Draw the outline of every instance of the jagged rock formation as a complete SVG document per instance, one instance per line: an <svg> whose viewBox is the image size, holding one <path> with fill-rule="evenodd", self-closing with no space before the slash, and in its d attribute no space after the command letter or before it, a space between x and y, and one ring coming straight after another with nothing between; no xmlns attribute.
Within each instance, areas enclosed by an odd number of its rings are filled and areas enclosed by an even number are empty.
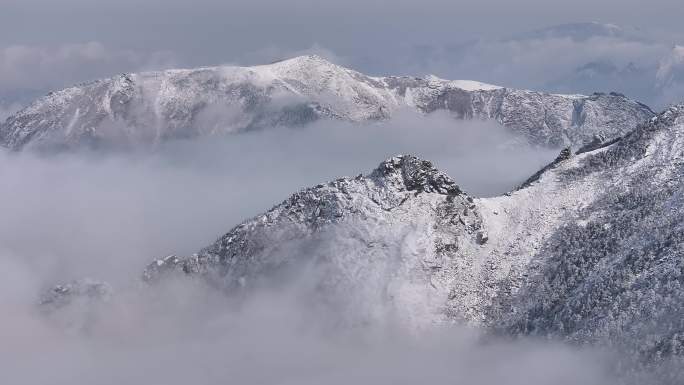
<svg viewBox="0 0 684 385"><path fill-rule="evenodd" d="M446 109L459 119L494 119L531 143L547 146L580 146L597 134L612 138L623 134L654 115L649 108L618 94L560 95L504 88L471 81L449 81L430 76L422 78L404 77L372 77L332 64L317 56L304 56L268 65L251 67L217 67L121 75L51 93L11 116L0 127L0 145L16 150L24 148L62 149L86 146L151 146L166 140L232 133L283 125L288 126L305 124L320 119L337 119L356 122L388 119L400 108L412 108L425 113Z"/></svg>
<svg viewBox="0 0 684 385"><path fill-rule="evenodd" d="M317 293L326 293L354 316L375 317L386 308L404 308L407 321L418 323L444 318L441 304L468 255L486 241L486 235L481 230L481 220L474 208L473 199L463 193L449 177L435 169L431 163L410 156L388 159L369 175L340 179L301 191L267 212L238 226L198 253L189 257L171 256L154 261L146 269L142 277L150 283L173 272L180 272L205 278L224 289L229 290L259 286L263 282L290 275L301 277L299 270L305 270L306 283L315 287Z"/></svg>

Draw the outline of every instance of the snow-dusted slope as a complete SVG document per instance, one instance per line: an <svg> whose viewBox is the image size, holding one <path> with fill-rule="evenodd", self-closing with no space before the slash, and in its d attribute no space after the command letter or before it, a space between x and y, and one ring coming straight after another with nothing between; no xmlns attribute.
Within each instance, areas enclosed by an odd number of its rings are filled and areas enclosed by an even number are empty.
<svg viewBox="0 0 684 385"><path fill-rule="evenodd" d="M684 104L671 108L616 142L590 151L573 154L566 152L554 164L523 187L505 196L474 200L490 240L470 257L481 266L467 285L467 294L451 303L452 308L463 308L471 322L514 334L518 333L567 338L574 341L607 344L652 364L683 356L684 310L684 242L684 185L680 178L684 164Z"/></svg>
<svg viewBox="0 0 684 385"><path fill-rule="evenodd" d="M334 299L352 323L381 317L387 312L402 309L401 319L419 326L446 317L443 307L449 289L467 257L484 239L478 214L474 210L473 200L460 190L449 177L435 169L431 163L410 156L388 159L369 175L341 179L301 191L267 212L236 227L207 248L190 257L169 256L155 261L147 267L143 276L146 281L153 282L175 271L203 276L224 289L254 288L275 278L282 279L290 273L315 289L315 295Z"/></svg>
<svg viewBox="0 0 684 385"><path fill-rule="evenodd" d="M680 178L684 164L684 105L673 107L610 146L571 157L543 175L530 186L505 197L477 201L492 241L486 247L488 255L512 261L514 268L506 272L498 285L502 289L486 312L486 322L517 332L561 336L580 341L610 341L626 350L651 359L683 354L684 285L684 242L684 185Z"/></svg>
<svg viewBox="0 0 684 385"><path fill-rule="evenodd" d="M144 278L151 283L177 271L204 278L229 291L253 287L291 271L307 277L317 293L340 293L348 314L372 317L390 310L417 324L455 320L516 334L536 334L615 346L651 363L684 354L684 258L684 185L680 177L684 163L684 105L673 107L616 141L594 145L577 151L564 150L558 159L514 192L496 198L472 199L429 163L407 155L389 159L369 175L338 180L301 191L268 212L238 226L211 245L191 257L172 256L154 261L145 271Z"/></svg>
<svg viewBox="0 0 684 385"><path fill-rule="evenodd" d="M324 117L357 122L387 119L399 108L412 107L424 113L446 108L458 118L494 119L535 144L557 146L570 144L578 146L598 133L607 136L621 135L653 115L649 108L617 94L571 95L552 95L532 91L509 89L472 81L449 81L430 76L423 78L401 77L371 77L333 64L317 56L302 56L268 65L249 67L215 67L122 75L69 88L49 94L8 118L0 127L0 144L15 150L27 147L48 148L68 148L82 146L151 146L164 140L230 133L281 125L301 125Z"/></svg>

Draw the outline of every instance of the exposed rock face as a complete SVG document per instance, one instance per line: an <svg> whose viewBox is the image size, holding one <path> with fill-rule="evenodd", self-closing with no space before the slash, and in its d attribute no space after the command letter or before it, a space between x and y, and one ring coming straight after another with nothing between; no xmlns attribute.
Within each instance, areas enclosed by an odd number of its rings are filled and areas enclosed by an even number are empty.
<svg viewBox="0 0 684 385"><path fill-rule="evenodd" d="M506 126L521 138L534 144L556 147L569 145L580 146L597 134L610 138L623 134L654 115L648 107L617 94L558 95L499 87L471 81L449 81L430 76L423 78L401 77L371 77L330 63L316 56L303 56L269 65L250 67L216 67L122 75L81 85L52 93L13 115L0 125L0 145L16 150L24 148L65 149L80 147L153 146L166 140L233 133L268 127L301 125L320 119L337 119L355 122L389 119L398 109L411 108L424 113L447 109L458 119L492 119Z"/></svg>

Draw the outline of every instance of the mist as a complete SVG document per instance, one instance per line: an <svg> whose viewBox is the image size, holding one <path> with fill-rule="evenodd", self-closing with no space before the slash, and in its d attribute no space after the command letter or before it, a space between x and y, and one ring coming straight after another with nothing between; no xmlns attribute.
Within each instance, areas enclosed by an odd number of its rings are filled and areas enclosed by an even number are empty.
<svg viewBox="0 0 684 385"><path fill-rule="evenodd" d="M6 154L0 158L0 210L4 215L0 225L0 248L44 269L47 281L93 275L115 282L139 273L141 267L152 258L174 253L188 254L196 251L244 220L265 211L300 189L345 176L371 172L380 162L396 154L410 153L432 161L451 176L462 189L475 196L490 196L509 191L555 157L556 151L533 148L515 141L512 135L495 123L455 120L444 112L425 116L407 112L386 123L359 125L340 122L321 122L297 129L281 128L223 137L168 143L151 152L141 150L122 153L82 153L45 156L30 153Z"/></svg>
<svg viewBox="0 0 684 385"><path fill-rule="evenodd" d="M124 383L179 384L257 383L270 384L308 383L413 384L421 381L478 384L610 384L616 382L612 354L545 341L523 340L513 342L489 337L476 329L453 325L418 329L406 327L390 310L371 322L328 297L321 305L312 294L311 274L300 274L278 286L269 285L239 296L227 295L193 279L173 279L155 286L140 282L141 269L154 257L195 252L241 221L271 207L299 189L343 176L369 172L388 156L407 152L432 160L464 189L475 196L496 195L511 189L555 156L557 152L525 146L498 124L476 121L455 121L444 112L426 116L401 112L396 119L383 123L360 125L338 122L319 122L300 128L280 128L202 140L171 142L152 151L65 154L7 153L0 155L0 306L2 313L0 364L4 379L13 384L120 384ZM85 277L104 280L112 284L114 295L106 300L77 301L48 314L36 305L42 291L54 284ZM350 323L339 324L341 312Z"/></svg>
<svg viewBox="0 0 684 385"><path fill-rule="evenodd" d="M101 304L85 303L66 315L71 318L86 317L89 323L81 329L65 329L64 316L57 322L54 317L41 315L27 305L10 307L3 317L0 351L0 359L4 382L15 384L114 384L137 383L162 384L221 384L230 383L253 384L411 384L429 382L526 385L561 384L603 385L616 383L610 371L610 357L602 352L567 347L559 343L532 341L508 341L486 338L475 330L452 326L423 331L408 330L392 324L391 317L380 323L353 328L330 328L331 313L322 311L301 300L296 290L259 291L238 302L196 282L170 282L160 287L119 289L112 300ZM7 310L14 300L8 293L18 293L17 288L2 280L0 306ZM3 272L17 273L9 269L3 264Z"/></svg>

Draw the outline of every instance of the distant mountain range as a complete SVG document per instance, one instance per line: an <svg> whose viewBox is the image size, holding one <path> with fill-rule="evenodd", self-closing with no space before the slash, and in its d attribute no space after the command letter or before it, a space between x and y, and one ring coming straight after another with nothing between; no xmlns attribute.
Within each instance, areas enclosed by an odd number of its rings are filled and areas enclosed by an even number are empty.
<svg viewBox="0 0 684 385"><path fill-rule="evenodd" d="M255 67L215 67L121 75L53 92L12 115L0 127L0 144L15 151L26 148L60 150L88 147L150 147L168 140L230 134L279 126L298 126L322 119L333 119L354 122L389 120L399 109L412 109L423 114L446 109L457 119L491 119L505 126L519 138L535 145L554 147L583 145L597 136L609 138L624 134L654 115L648 107L618 94L562 95L500 87L473 81L445 80L434 77L373 77L333 64L313 54Z"/></svg>

